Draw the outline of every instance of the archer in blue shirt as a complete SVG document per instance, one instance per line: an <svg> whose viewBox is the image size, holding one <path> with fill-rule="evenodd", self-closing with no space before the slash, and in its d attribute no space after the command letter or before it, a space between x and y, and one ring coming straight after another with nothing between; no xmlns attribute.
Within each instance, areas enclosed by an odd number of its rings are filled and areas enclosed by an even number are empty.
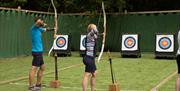
<svg viewBox="0 0 180 91"><path fill-rule="evenodd" d="M35 24L33 25L31 29L32 43L32 54L33 58L32 62L32 66L29 73L29 86L28 90L31 91L40 91L41 87L41 85L43 73L45 69L45 65L43 59L43 50L42 35L43 32L51 30L49 31L51 31L55 29L44 28L46 24L44 22L40 17L37 17L35 20ZM37 80L35 84L35 86L33 82L34 82L34 79L36 72L37 72ZM39 70L38 68L39 66ZM38 70L38 73L37 71Z"/></svg>

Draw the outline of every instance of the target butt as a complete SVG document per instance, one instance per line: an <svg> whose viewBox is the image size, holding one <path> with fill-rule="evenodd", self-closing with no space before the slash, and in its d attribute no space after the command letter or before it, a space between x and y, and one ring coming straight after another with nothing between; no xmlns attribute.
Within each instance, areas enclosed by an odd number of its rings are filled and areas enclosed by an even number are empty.
<svg viewBox="0 0 180 91"><path fill-rule="evenodd" d="M119 84L115 83L114 84L110 84L109 87L109 91L120 91L120 87Z"/></svg>
<svg viewBox="0 0 180 91"><path fill-rule="evenodd" d="M60 82L58 80L54 80L50 82L50 87L53 88L59 88L60 86Z"/></svg>

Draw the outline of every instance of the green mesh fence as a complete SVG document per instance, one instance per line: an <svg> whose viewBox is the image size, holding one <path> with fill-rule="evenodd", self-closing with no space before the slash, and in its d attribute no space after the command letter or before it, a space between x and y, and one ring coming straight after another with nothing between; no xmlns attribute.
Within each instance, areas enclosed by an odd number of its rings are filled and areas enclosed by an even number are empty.
<svg viewBox="0 0 180 91"><path fill-rule="evenodd" d="M121 35L124 33L138 33L140 36L140 45L141 51L146 52L153 52L155 47L155 34L158 33L175 33L178 31L180 23L179 24L180 17L180 13L163 13L159 14L155 13L157 14L134 14L120 15L110 14L112 15L107 15L107 34L105 46L105 52L108 48L112 51L120 51L121 47ZM54 16L49 14L43 14L20 12L15 11L11 10L1 10L0 13L0 57L12 57L22 55L31 55L31 26L33 25L34 21L34 17L39 16L43 17L45 22L47 23L49 27L53 27L54 25ZM98 30L103 33L103 16L83 15L61 15L59 16L58 17L58 25L59 27L58 34L67 34L71 36L71 47L72 51L79 51L80 37L81 34L86 34L86 29L88 24L90 23L94 23L98 26ZM53 42L53 32L45 32L43 34L44 52L48 52ZM101 38L97 41L99 41L98 45L98 49L100 49L101 45Z"/></svg>

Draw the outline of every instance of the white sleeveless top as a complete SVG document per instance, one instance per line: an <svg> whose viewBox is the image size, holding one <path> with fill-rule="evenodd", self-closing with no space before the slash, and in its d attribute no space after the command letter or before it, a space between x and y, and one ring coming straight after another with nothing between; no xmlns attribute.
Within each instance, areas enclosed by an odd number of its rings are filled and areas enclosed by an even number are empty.
<svg viewBox="0 0 180 91"><path fill-rule="evenodd" d="M177 55L180 54L180 31L179 29L177 41L178 41L178 46Z"/></svg>

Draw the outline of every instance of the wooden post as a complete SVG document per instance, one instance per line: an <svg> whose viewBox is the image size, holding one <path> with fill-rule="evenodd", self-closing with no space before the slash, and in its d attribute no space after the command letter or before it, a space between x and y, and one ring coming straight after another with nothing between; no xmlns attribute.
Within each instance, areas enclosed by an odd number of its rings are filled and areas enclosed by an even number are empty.
<svg viewBox="0 0 180 91"><path fill-rule="evenodd" d="M57 53L55 53L55 80L58 80L58 71L57 58Z"/></svg>
<svg viewBox="0 0 180 91"><path fill-rule="evenodd" d="M112 65L112 61L111 57L109 57L110 67L111 71L112 83L114 84L115 83L113 70Z"/></svg>
<svg viewBox="0 0 180 91"><path fill-rule="evenodd" d="M110 84L109 87L109 91L120 91L120 87L119 84L115 83L114 84Z"/></svg>
<svg viewBox="0 0 180 91"><path fill-rule="evenodd" d="M50 83L50 87L53 88L58 88L60 86L60 82L58 80L58 71L57 58L57 54L56 52L54 56L55 60L55 80L51 81Z"/></svg>
<svg viewBox="0 0 180 91"><path fill-rule="evenodd" d="M115 78L112 65L112 61L111 56L109 51L108 49L108 54L110 65L111 74L112 80L112 84L109 85L109 91L120 91L120 88L118 82L117 84Z"/></svg>

